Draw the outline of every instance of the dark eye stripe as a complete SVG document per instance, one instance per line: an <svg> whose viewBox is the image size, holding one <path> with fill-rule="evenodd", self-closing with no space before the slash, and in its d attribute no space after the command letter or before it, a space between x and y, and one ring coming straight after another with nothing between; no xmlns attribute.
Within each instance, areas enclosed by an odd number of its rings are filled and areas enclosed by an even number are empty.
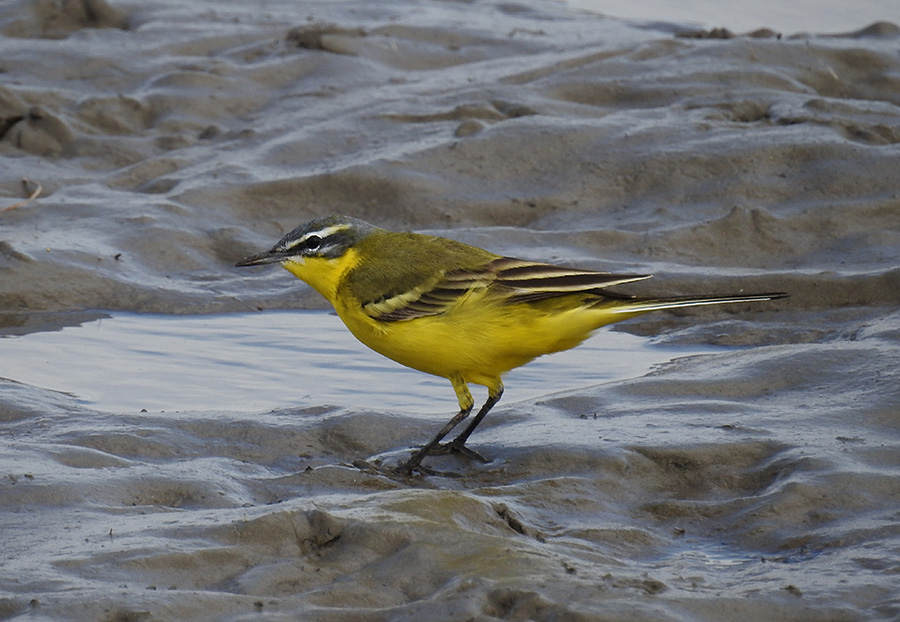
<svg viewBox="0 0 900 622"><path fill-rule="evenodd" d="M342 256L360 237L360 231L353 226L345 224L338 224L327 226L321 226L311 229L307 226L301 227L291 232L282 239L276 248L281 252L287 255L294 255L301 257L332 259Z"/></svg>

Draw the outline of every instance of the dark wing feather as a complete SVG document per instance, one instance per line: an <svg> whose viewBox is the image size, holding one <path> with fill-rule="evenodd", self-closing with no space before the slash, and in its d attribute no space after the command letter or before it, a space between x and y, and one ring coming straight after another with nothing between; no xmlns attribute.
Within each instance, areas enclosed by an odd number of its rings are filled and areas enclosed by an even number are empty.
<svg viewBox="0 0 900 622"><path fill-rule="evenodd" d="M365 313L380 321L400 321L444 313L469 291L476 289L495 288L500 299L507 303L528 302L577 293L599 293L604 288L645 279L650 275L621 275L573 269L511 258L503 257L489 262L481 268L472 270L458 270L447 272L403 293L368 303L363 306Z"/></svg>
<svg viewBox="0 0 900 622"><path fill-rule="evenodd" d="M497 284L509 289L510 302L529 301L537 300L574 293L597 293L606 288L650 278L650 275L625 275L574 269L548 264L519 260L511 258L502 258L493 262Z"/></svg>

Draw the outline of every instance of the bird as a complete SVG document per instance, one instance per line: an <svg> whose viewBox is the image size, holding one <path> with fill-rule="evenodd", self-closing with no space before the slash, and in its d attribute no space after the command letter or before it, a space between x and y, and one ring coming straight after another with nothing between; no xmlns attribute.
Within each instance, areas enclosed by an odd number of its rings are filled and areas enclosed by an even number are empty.
<svg viewBox="0 0 900 622"><path fill-rule="evenodd" d="M622 294L609 289L650 278L647 274L617 274L573 268L504 256L451 239L412 232L390 231L352 217L334 215L320 217L294 228L271 248L238 261L236 267L279 264L327 299L350 332L367 347L407 367L450 380L460 411L428 442L397 467L405 473L436 473L421 463L429 455L458 453L487 462L481 454L465 446L468 438L503 395L503 374L543 355L573 348L603 326L653 311L698 306L769 301L788 296L782 292L751 294L646 298ZM469 423L453 440L442 444L443 439L471 414L475 404L469 384L486 386L488 397Z"/></svg>

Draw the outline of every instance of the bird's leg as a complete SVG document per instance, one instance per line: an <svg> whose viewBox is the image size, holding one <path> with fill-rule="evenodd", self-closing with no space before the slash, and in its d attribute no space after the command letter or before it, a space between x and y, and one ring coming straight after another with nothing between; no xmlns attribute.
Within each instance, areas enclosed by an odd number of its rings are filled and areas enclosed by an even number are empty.
<svg viewBox="0 0 900 622"><path fill-rule="evenodd" d="M460 406L460 410L440 431L428 444L414 453L407 462L403 463L400 468L406 472L411 473L416 470L425 470L420 466L421 462L427 455L432 454L439 445L441 440L455 427L469 415L474 405L474 401L464 380L461 376L449 378L457 395Z"/></svg>
<svg viewBox="0 0 900 622"><path fill-rule="evenodd" d="M400 466L404 471L411 472L420 468L421 461L428 455L432 453L435 448L439 446L441 440L457 425L471 413L471 406L466 409L460 410L441 430L427 445L412 454L409 460Z"/></svg>
<svg viewBox="0 0 900 622"><path fill-rule="evenodd" d="M484 462L490 462L486 458L479 453L466 447L465 444L469 437L495 404L499 401L503 393L503 386L501 382L494 388L490 388L488 398L477 414L466 428L455 439L450 442L440 446L438 453L447 453L456 452Z"/></svg>

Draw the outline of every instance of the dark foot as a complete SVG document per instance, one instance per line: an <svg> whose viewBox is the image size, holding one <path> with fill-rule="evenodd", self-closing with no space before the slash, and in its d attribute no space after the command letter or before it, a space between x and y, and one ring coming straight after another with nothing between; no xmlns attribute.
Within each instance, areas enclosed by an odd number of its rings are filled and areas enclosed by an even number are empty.
<svg viewBox="0 0 900 622"><path fill-rule="evenodd" d="M428 453L431 455L446 455L456 453L461 455L467 458L485 463L492 462L478 452L467 447L465 445L454 440L450 442L439 445Z"/></svg>
<svg viewBox="0 0 900 622"><path fill-rule="evenodd" d="M390 466L379 463L373 464L365 460L359 460L352 461L351 465L363 472L395 479L399 476L406 478L412 477L418 474L443 477L461 477L456 473L435 470L413 461L412 459L396 466Z"/></svg>
<svg viewBox="0 0 900 622"><path fill-rule="evenodd" d="M417 474L451 478L458 478L462 476L458 473L443 471L432 469L421 464L411 460L396 466L395 472L407 477L411 477Z"/></svg>

